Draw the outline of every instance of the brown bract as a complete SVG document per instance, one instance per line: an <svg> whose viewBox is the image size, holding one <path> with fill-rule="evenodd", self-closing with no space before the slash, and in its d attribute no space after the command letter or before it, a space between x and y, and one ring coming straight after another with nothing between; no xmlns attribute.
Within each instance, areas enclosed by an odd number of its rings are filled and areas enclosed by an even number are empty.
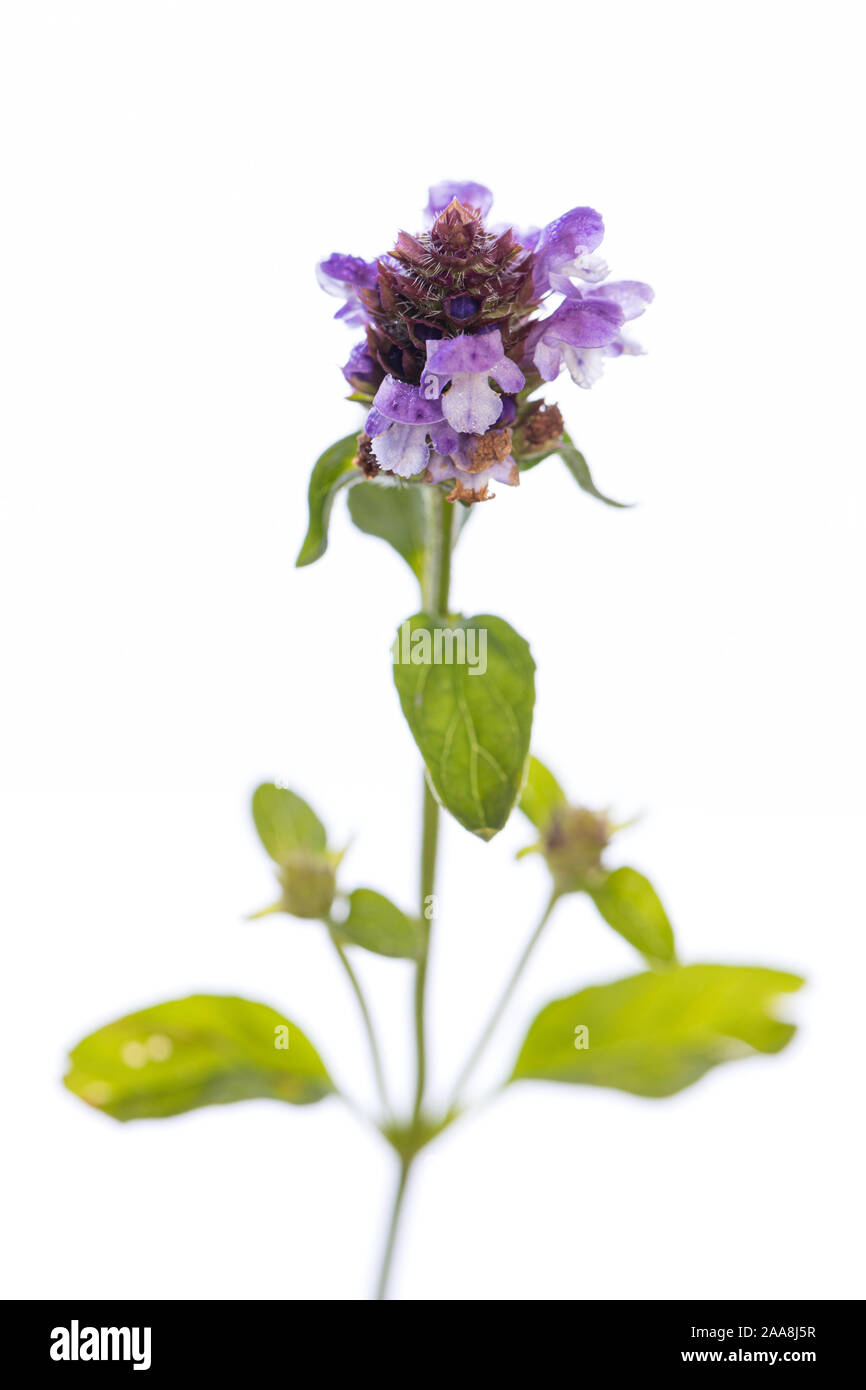
<svg viewBox="0 0 866 1390"><path fill-rule="evenodd" d="M361 433L358 437L358 451L354 461L356 465L367 478L374 478L381 470L372 450L372 439L365 433Z"/></svg>
<svg viewBox="0 0 866 1390"><path fill-rule="evenodd" d="M495 463L503 462L511 452L512 442L511 429L506 427L502 429L492 429L482 436L470 436L459 465L465 471L472 474L484 471Z"/></svg>
<svg viewBox="0 0 866 1390"><path fill-rule="evenodd" d="M469 503L491 500L489 496L489 484L485 484L482 488L473 488L458 480L446 499L449 503L458 501Z"/></svg>
<svg viewBox="0 0 866 1390"><path fill-rule="evenodd" d="M558 405L541 402L524 423L524 438L529 450L536 451L561 439L564 431L564 421Z"/></svg>

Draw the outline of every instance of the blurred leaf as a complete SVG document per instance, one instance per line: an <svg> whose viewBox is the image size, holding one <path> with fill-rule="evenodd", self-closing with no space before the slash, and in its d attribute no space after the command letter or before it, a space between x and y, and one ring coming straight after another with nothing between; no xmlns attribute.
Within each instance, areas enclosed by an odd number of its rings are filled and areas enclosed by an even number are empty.
<svg viewBox="0 0 866 1390"><path fill-rule="evenodd" d="M270 915L279 914L286 912L282 899L254 912L246 914L246 920L251 921L258 920Z"/></svg>
<svg viewBox="0 0 866 1390"><path fill-rule="evenodd" d="M385 896L373 890L361 888L351 892L349 916L345 920L335 924L334 930L349 943L386 957L414 959L418 956L421 942L416 924Z"/></svg>
<svg viewBox="0 0 866 1390"><path fill-rule="evenodd" d="M551 771L536 757L530 756L527 780L520 794L519 807L534 826L543 831L556 807L566 804L566 796Z"/></svg>
<svg viewBox="0 0 866 1390"><path fill-rule="evenodd" d="M622 867L608 874L602 883L587 890L605 921L639 951L652 959L670 963L675 957L674 933L664 908L651 883L640 873L630 867Z"/></svg>
<svg viewBox="0 0 866 1390"><path fill-rule="evenodd" d="M295 1104L307 1104L320 1100L335 1089L317 1052L299 1029L270 1007L232 996L199 995L163 1003L119 1019L84 1038L70 1053L71 1068L63 1083L81 1099L119 1120L166 1117L209 1105L256 1098L271 1098ZM277 1046L287 1038L288 1046Z"/></svg>
<svg viewBox="0 0 866 1390"><path fill-rule="evenodd" d="M321 853L326 849L327 838L324 826L306 802L294 793L270 782L259 786L253 795L252 806L254 822L260 838L270 857L279 865L285 865L296 851L305 850Z"/></svg>
<svg viewBox="0 0 866 1390"><path fill-rule="evenodd" d="M621 509L626 509L633 505L615 501L599 491L595 485L588 465L583 455L577 449L567 433L563 433L563 443L557 447L556 451L561 457L577 482L581 489L609 506Z"/></svg>
<svg viewBox="0 0 866 1390"><path fill-rule="evenodd" d="M404 624L396 639L394 674L403 712L425 762L431 787L437 798L463 826L487 841L504 826L519 794L528 752L534 702L534 663L527 643L504 620L487 614L446 623L420 613ZM449 652L458 659L447 660Z"/></svg>
<svg viewBox="0 0 866 1390"><path fill-rule="evenodd" d="M608 985L592 987L552 1003L541 1011L529 1029L511 1080L536 1079L610 1087L649 1097L665 1097L691 1085L717 1064L759 1052L776 1053L793 1037L795 1026L777 1020L768 1009L777 995L798 990L804 981L795 975L761 968L718 965L694 965L660 973L642 973ZM585 1028L587 1046L579 1046L578 1028Z"/></svg>
<svg viewBox="0 0 866 1390"><path fill-rule="evenodd" d="M516 461L521 474L531 470L547 459L561 453L561 444L557 442L554 446L542 452L529 457L517 457Z"/></svg>
<svg viewBox="0 0 866 1390"><path fill-rule="evenodd" d="M350 492L348 502L350 515L354 523L361 531L380 538L389 543L406 562L420 580L422 571L425 547L425 508L420 485L414 485L377 481L358 483Z"/></svg>
<svg viewBox="0 0 866 1390"><path fill-rule="evenodd" d="M353 462L358 449L358 434L354 433L336 442L321 455L314 466L310 479L308 494L309 523L307 532L296 562L297 568L308 565L319 559L327 549L329 520L334 498L339 490L361 476Z"/></svg>

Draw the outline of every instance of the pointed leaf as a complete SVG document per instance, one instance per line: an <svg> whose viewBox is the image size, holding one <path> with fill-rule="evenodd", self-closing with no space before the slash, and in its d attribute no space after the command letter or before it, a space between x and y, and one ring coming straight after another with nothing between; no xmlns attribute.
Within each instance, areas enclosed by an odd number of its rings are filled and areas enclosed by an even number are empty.
<svg viewBox="0 0 866 1390"><path fill-rule="evenodd" d="M588 465L583 455L575 446L567 433L563 433L563 443L556 450L577 482L581 489L609 506L621 509L626 509L633 505L619 502L608 497L596 488Z"/></svg>
<svg viewBox="0 0 866 1390"><path fill-rule="evenodd" d="M335 930L349 943L386 957L414 959L418 957L421 942L417 924L405 914L385 896L371 889L360 888L351 893L349 916L335 925Z"/></svg>
<svg viewBox="0 0 866 1390"><path fill-rule="evenodd" d="M490 615L439 621L420 613L404 623L396 639L394 673L402 709L426 765L429 781L435 796L462 825L487 841L504 826L519 794L528 753L535 694L534 663L527 643L504 620Z"/></svg>
<svg viewBox="0 0 866 1390"><path fill-rule="evenodd" d="M543 831L547 825L556 807L567 804L565 794L551 771L535 756L530 756L528 771L526 782L520 794L519 807L535 827Z"/></svg>
<svg viewBox="0 0 866 1390"><path fill-rule="evenodd" d="M425 508L420 485L393 483L378 480L374 482L361 482L351 489L348 500L350 516L359 530L387 541L406 562L420 580L422 570L425 546Z"/></svg>
<svg viewBox="0 0 866 1390"><path fill-rule="evenodd" d="M260 838L267 852L277 864L285 865L292 854L299 850L322 852L326 849L327 838L324 826L306 802L290 790L268 782L258 787L253 796L252 807L254 821Z"/></svg>
<svg viewBox="0 0 866 1390"><path fill-rule="evenodd" d="M296 562L297 568L308 565L319 559L327 550L329 521L334 499L338 491L362 476L354 465L358 445L358 435L354 433L338 441L327 449L318 459L311 474L308 492L309 523L307 532Z"/></svg>
<svg viewBox="0 0 866 1390"><path fill-rule="evenodd" d="M769 1007L777 995L798 990L804 981L794 975L762 968L719 965L693 965L659 973L649 972L586 990L551 1003L539 1013L529 1030L510 1080L535 1079L610 1087L653 1098L669 1096L695 1082L716 1065L755 1053L777 1053L791 1040L796 1028L775 1018Z"/></svg>
<svg viewBox="0 0 866 1390"><path fill-rule="evenodd" d="M70 1053L71 1069L63 1080L68 1089L93 1106L121 1121L171 1116L208 1105L258 1098L271 1098L294 1104L314 1103L335 1090L318 1053L300 1029L266 1005L231 996L197 995L155 1006L122 1018L85 1037Z"/></svg>
<svg viewBox="0 0 866 1390"><path fill-rule="evenodd" d="M622 867L607 875L601 884L588 890L600 914L611 927L647 957L664 962L671 962L675 957L674 933L664 908L651 883L640 873L630 867Z"/></svg>

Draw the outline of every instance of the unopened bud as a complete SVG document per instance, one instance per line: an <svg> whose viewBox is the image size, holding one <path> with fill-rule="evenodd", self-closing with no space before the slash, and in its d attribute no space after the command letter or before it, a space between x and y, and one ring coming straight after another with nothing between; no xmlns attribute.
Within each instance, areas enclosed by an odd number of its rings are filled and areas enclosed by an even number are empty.
<svg viewBox="0 0 866 1390"><path fill-rule="evenodd" d="M297 917L317 919L328 916L336 891L336 878L334 866L330 856L302 849L298 849L287 856L280 869L279 876L283 891L282 910Z"/></svg>
<svg viewBox="0 0 866 1390"><path fill-rule="evenodd" d="M565 805L556 809L544 832L543 851L558 891L562 893L590 888L602 880L605 872L601 857L611 839L612 827L606 816L581 807Z"/></svg>

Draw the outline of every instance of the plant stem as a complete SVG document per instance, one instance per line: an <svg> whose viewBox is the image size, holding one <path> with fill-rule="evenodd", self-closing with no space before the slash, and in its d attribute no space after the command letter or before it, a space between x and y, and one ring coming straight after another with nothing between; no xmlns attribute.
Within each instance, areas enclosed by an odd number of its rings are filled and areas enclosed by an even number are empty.
<svg viewBox="0 0 866 1390"><path fill-rule="evenodd" d="M377 1286L376 1300L386 1300L395 1245L412 1159L401 1159L398 1183L396 1188Z"/></svg>
<svg viewBox="0 0 866 1390"><path fill-rule="evenodd" d="M448 612L451 565L452 540L455 504L447 503L438 487L428 485L423 493L426 510L426 546L421 582L421 599L423 611L434 617L444 617Z"/></svg>
<svg viewBox="0 0 866 1390"><path fill-rule="evenodd" d="M439 807L424 776L423 789L422 834L420 866L420 904L419 917L422 928L422 943L415 973L414 998L414 1030L416 1061L416 1085L409 1133L419 1140L427 1077L426 1017L426 991L432 919L435 915L435 881L439 825ZM448 613L454 512L452 504L446 503L439 487L429 486L422 489L426 512L426 543L421 582L421 608L432 618L445 621ZM384 1300L386 1296L406 1188L413 1161L421 1145L400 1155L399 1178L395 1193L377 1289L377 1299Z"/></svg>
<svg viewBox="0 0 866 1390"><path fill-rule="evenodd" d="M338 939L333 926L329 925L329 933L338 956L345 971L357 1000L368 1040L374 1074L379 1097L386 1122L391 1121L391 1110L380 1052L372 1019L360 982L342 945Z"/></svg>
<svg viewBox="0 0 866 1390"><path fill-rule="evenodd" d="M534 930L509 979L502 994L456 1082L453 1098L450 1108L457 1106L462 1091L482 1057L510 1001L522 974L539 941L557 900L557 894L553 893L539 922Z"/></svg>
<svg viewBox="0 0 866 1390"><path fill-rule="evenodd" d="M417 1064L415 1095L411 1127L416 1130L421 1116L426 1085L426 1037L425 1004L432 917L435 913L435 879L439 822L439 807L430 789L425 775L423 789L422 837L420 879L420 919L423 931L422 949L416 968L414 1000L414 1025ZM429 487L424 494L427 511L427 538L421 586L422 609L432 617L444 618L448 611L452 545L453 505L445 501L439 488Z"/></svg>

